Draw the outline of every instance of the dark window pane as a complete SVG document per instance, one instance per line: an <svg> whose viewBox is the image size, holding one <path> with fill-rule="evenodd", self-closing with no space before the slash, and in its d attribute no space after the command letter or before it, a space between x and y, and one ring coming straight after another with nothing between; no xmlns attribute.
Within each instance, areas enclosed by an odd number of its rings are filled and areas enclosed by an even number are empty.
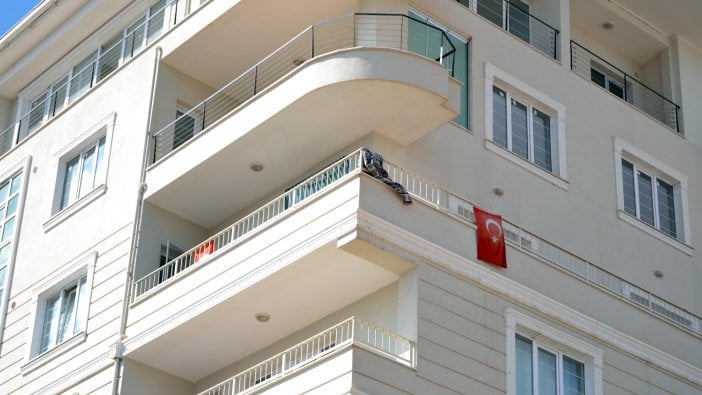
<svg viewBox="0 0 702 395"><path fill-rule="evenodd" d="M523 104L512 99L511 104L511 123L512 151L518 155L529 160L528 124L527 121L527 107Z"/></svg>
<svg viewBox="0 0 702 395"><path fill-rule="evenodd" d="M493 23L501 27L503 26L503 0L477 0L477 10L478 14L484 17L489 20Z"/></svg>
<svg viewBox="0 0 702 395"><path fill-rule="evenodd" d="M625 211L631 215L636 216L636 206L634 170L633 165L625 160L622 160L622 178L623 184L624 206Z"/></svg>
<svg viewBox="0 0 702 395"><path fill-rule="evenodd" d="M507 120L506 97L506 93L498 88L493 86L493 142L506 148L508 147L507 136Z"/></svg>
<svg viewBox="0 0 702 395"><path fill-rule="evenodd" d="M643 221L653 226L655 223L654 219L653 198L653 189L651 177L643 173L639 172L638 175L639 203L639 218Z"/></svg>
<svg viewBox="0 0 702 395"><path fill-rule="evenodd" d="M517 0L513 0L507 4L508 10L508 31L526 42L530 42L529 21L529 5Z"/></svg>
<svg viewBox="0 0 702 395"><path fill-rule="evenodd" d="M550 117L547 115L537 110L534 110L533 121L534 158L534 162L539 166L547 170L552 171L552 166L550 124Z"/></svg>
<svg viewBox="0 0 702 395"><path fill-rule="evenodd" d="M658 179L657 186L658 205L659 213L659 218L660 230L668 234L673 237L676 237L675 206L674 191L673 186L666 183Z"/></svg>
<svg viewBox="0 0 702 395"><path fill-rule="evenodd" d="M533 394L533 376L532 353L532 342L522 336L516 335L516 379L517 395L529 395Z"/></svg>

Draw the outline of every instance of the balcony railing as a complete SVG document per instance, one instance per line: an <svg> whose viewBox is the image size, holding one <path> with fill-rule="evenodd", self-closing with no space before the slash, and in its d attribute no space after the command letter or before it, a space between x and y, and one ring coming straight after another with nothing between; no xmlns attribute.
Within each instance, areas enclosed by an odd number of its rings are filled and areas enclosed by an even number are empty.
<svg viewBox="0 0 702 395"><path fill-rule="evenodd" d="M529 5L518 0L513 1L503 0L455 0L503 29L547 55L558 60L558 39L559 31L542 20L529 13Z"/></svg>
<svg viewBox="0 0 702 395"><path fill-rule="evenodd" d="M0 155L9 151L72 103L82 97L97 84L115 71L175 25L176 5L182 0L168 0L163 6L153 10L148 18L138 25L131 25L121 39L101 47L82 62L77 63L82 66L78 69L74 68L63 78L49 88L30 104L31 108L12 125L0 132ZM83 66L81 64L92 57L95 58ZM189 9L185 11L186 16L190 13Z"/></svg>
<svg viewBox="0 0 702 395"><path fill-rule="evenodd" d="M204 264L211 254L215 254L224 248L237 244L256 230L285 213L295 208L308 198L326 189L339 181L349 174L357 172L360 168L360 150L355 152L341 159L295 186L262 207L250 214L159 268L134 283L132 301L138 300L148 292L179 277L195 264Z"/></svg>
<svg viewBox="0 0 702 395"><path fill-rule="evenodd" d="M351 345L357 345L411 367L415 366L415 348L413 342L401 336L357 318L352 317L273 357L260 363L213 387L197 395L233 395L255 390L277 379L302 368L311 363L335 351Z"/></svg>
<svg viewBox="0 0 702 395"><path fill-rule="evenodd" d="M614 95L634 106L651 116L675 131L682 134L679 125L679 116L680 106L653 89L623 71L619 68L575 42L571 40L571 68L573 72L600 86Z"/></svg>
<svg viewBox="0 0 702 395"><path fill-rule="evenodd" d="M354 14L337 18L309 27L245 72L186 113L153 134L153 163L158 161L196 135L200 133L251 98L309 59L337 50L355 47L384 47L410 51L439 62L453 75L455 48L444 31L422 21L401 14Z"/></svg>
<svg viewBox="0 0 702 395"><path fill-rule="evenodd" d="M360 151L356 151L329 166L266 205L157 270L134 283L132 302L148 296L147 292L167 283L174 278L188 273L187 268L222 247L236 243L241 236L264 227L285 211L297 207L302 200L322 192L342 179L361 172ZM520 250L564 270L585 282L619 297L660 318L702 337L702 318L685 310L570 252L504 219L503 224L507 243ZM384 165L391 179L402 184L415 199L467 223L475 224L473 204L466 199L422 177L386 161Z"/></svg>

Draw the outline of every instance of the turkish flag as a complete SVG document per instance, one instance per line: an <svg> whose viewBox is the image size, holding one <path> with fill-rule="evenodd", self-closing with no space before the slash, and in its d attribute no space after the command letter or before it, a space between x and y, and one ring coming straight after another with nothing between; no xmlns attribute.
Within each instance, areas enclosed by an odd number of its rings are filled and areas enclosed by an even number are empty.
<svg viewBox="0 0 702 395"><path fill-rule="evenodd" d="M474 211L477 228L477 259L499 266L507 269L506 252L503 226L502 223L502 217L485 211L479 208L474 206Z"/></svg>
<svg viewBox="0 0 702 395"><path fill-rule="evenodd" d="M195 249L194 256L194 262L196 263L201 260L205 258L215 251L215 243L214 239L212 239L202 244Z"/></svg>

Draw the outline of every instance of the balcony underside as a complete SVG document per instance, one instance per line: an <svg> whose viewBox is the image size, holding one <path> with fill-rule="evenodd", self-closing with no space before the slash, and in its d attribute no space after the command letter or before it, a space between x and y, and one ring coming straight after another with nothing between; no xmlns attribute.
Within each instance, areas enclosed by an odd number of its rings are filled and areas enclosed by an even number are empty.
<svg viewBox="0 0 702 395"><path fill-rule="evenodd" d="M391 49L357 48L328 54L309 61L269 87L150 168L147 175L148 190L146 196L148 201L206 228L211 228L223 220L223 213L235 214L261 197L273 192L273 188L301 176L306 171L373 131L380 133L405 145L410 144L456 116L460 100L460 83L450 77L440 64L412 53ZM248 166L253 162L262 162L266 168L260 173L253 173ZM203 192L208 194L208 205L193 204Z"/></svg>
<svg viewBox="0 0 702 395"><path fill-rule="evenodd" d="M292 16L288 7L281 7L279 0L212 0L201 10L183 23L183 28L163 43L165 63L213 87L222 86L279 47L289 39L306 27L319 21L354 12L357 7L358 0L303 0L296 3L296 8L305 12L297 12ZM192 62L193 58L201 61Z"/></svg>
<svg viewBox="0 0 702 395"><path fill-rule="evenodd" d="M167 284L162 284L131 306L127 331L130 336L125 343L127 357L190 381L195 382L396 281L415 266L406 260L358 237L356 217L362 183L386 197L384 205L403 207L400 201L389 188L367 177L357 175L333 188L326 194L311 198L298 208L263 230L196 263ZM271 320L265 324L257 321L254 316L261 311L271 315Z"/></svg>

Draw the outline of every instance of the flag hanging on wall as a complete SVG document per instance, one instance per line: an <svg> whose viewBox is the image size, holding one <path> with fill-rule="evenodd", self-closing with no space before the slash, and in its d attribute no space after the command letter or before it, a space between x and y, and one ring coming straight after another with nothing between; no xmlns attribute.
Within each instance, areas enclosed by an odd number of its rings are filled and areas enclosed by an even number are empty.
<svg viewBox="0 0 702 395"><path fill-rule="evenodd" d="M503 268L507 268L506 254L504 234L501 216L487 212L475 206L474 211L477 228L477 259L499 266Z"/></svg>

